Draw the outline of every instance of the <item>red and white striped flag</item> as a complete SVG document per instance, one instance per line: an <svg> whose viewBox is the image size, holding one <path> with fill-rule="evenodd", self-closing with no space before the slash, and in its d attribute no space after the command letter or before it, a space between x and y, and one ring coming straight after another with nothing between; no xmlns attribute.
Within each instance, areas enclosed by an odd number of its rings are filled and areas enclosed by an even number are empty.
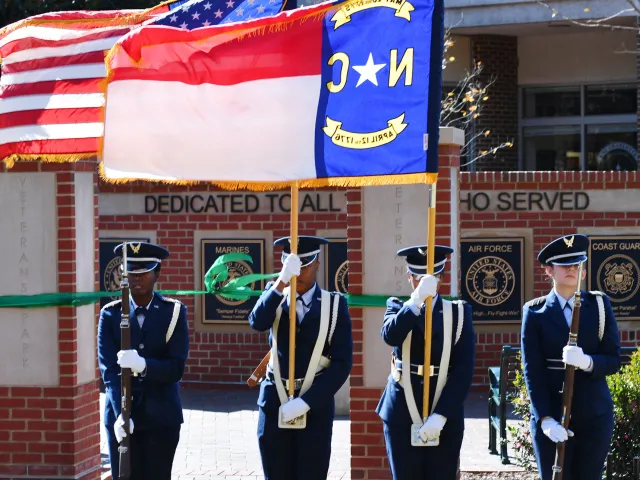
<svg viewBox="0 0 640 480"><path fill-rule="evenodd" d="M78 11L43 14L19 21L0 30L0 157L10 168L15 160L72 161L95 156L99 149L104 129L104 94L100 84L105 78L105 55L118 40L136 26L155 15L168 11L169 7L163 4L156 8L143 11L134 10L112 11Z"/></svg>

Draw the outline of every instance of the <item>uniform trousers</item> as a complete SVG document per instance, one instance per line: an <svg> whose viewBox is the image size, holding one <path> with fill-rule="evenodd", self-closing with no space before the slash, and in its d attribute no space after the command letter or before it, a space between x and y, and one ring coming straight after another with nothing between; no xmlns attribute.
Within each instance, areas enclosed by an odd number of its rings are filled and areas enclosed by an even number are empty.
<svg viewBox="0 0 640 480"><path fill-rule="evenodd" d="M333 401L325 408L307 411L306 428L302 429L282 429L278 427L278 409L260 407L257 434L265 480L327 480L331 451L331 443L335 406Z"/></svg>
<svg viewBox="0 0 640 480"><path fill-rule="evenodd" d="M464 432L464 423L459 424L447 422L440 434L439 445L430 447L416 447L411 445L411 424L391 424L384 422L383 428L387 452L392 474L394 480L457 480L459 458Z"/></svg>
<svg viewBox="0 0 640 480"><path fill-rule="evenodd" d="M614 421L612 412L594 418L576 423L570 423L569 429L574 432L574 436L568 439L565 449L563 480L601 480L607 455L609 450L613 429ZM543 432L540 426L532 418L530 425L537 465L541 480L552 480L552 468L555 462L556 450L556 444L549 439Z"/></svg>
<svg viewBox="0 0 640 480"><path fill-rule="evenodd" d="M181 426L158 427L138 430L134 423L134 430L130 442L131 480L171 480L171 471L176 449L179 441ZM112 426L105 426L109 444L109 454L113 480L118 480L119 464L118 444Z"/></svg>

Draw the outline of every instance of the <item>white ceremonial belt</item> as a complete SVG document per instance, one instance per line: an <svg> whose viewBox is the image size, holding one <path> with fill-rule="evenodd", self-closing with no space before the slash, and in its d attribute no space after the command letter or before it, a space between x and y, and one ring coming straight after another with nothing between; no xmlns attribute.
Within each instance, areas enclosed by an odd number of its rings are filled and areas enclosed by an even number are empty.
<svg viewBox="0 0 640 480"><path fill-rule="evenodd" d="M296 378L298 379L294 379L294 390L297 391L301 389L305 379L303 378ZM268 372L267 377L269 380L275 383L276 381L275 377L272 372ZM282 383L285 387L287 390L289 387L289 379L281 379ZM324 372L320 371L316 373L315 377L319 376Z"/></svg>
<svg viewBox="0 0 640 480"><path fill-rule="evenodd" d="M411 363L410 366L410 370L411 374L420 376L424 376L424 367L425 366ZM436 365L430 365L429 369L431 377L439 375L440 367ZM394 359L395 368L401 373L403 370L403 364L402 360ZM450 366L448 370L450 371Z"/></svg>
<svg viewBox="0 0 640 480"><path fill-rule="evenodd" d="M330 367L331 361L328 357L321 356L319 363L314 376L315 377L323 373L324 369ZM267 377L273 382L275 382L275 376L273 373L273 369L269 363L267 366ZM300 390L304 381L304 378L294 379L294 390ZM284 379L283 377L282 382L285 386L285 388L289 389L289 379Z"/></svg>

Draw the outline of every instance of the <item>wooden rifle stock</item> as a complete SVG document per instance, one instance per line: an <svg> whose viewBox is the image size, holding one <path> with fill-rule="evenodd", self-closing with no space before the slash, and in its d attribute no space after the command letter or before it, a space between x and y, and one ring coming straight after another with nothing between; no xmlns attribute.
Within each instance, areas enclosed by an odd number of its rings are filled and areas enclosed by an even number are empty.
<svg viewBox="0 0 640 480"><path fill-rule="evenodd" d="M265 356L260 363L255 369L252 374L247 381L248 386L253 387L257 385L266 374L267 366L270 360L271 354L270 350Z"/></svg>
<svg viewBox="0 0 640 480"><path fill-rule="evenodd" d="M130 455L130 449L131 433L129 429L132 399L131 390L131 370L127 368L121 368L121 414L124 421L124 429L127 435L123 438L118 447L119 455L119 465L118 480L128 480L131 474ZM131 346L129 286L127 270L127 243L123 242L123 269L121 286L122 294L122 310L120 326L121 334L121 350L129 350ZM111 473L115 477L116 472Z"/></svg>
<svg viewBox="0 0 640 480"><path fill-rule="evenodd" d="M571 411L574 385L575 367L570 365L565 365L565 371L563 387L562 410L562 415L561 424L568 431L571 415ZM581 303L581 293L580 289L583 267L583 263L581 262L578 269L578 282L575 294L573 307L568 346L577 346L577 341L579 329L579 319ZM563 476L566 442L561 442L556 444L556 456L553 468L553 480L562 480Z"/></svg>

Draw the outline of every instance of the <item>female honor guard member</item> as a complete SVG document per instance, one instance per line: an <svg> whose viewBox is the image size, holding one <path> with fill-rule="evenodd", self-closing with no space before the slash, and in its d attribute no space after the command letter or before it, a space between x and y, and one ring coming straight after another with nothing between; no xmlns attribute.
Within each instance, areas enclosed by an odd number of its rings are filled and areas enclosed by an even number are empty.
<svg viewBox="0 0 640 480"><path fill-rule="evenodd" d="M278 239L274 245L284 247L282 270L275 284L269 285L248 317L251 327L259 331L270 330L271 357L266 377L261 386L258 401L259 409L258 438L265 480L326 480L329 467L334 409L334 396L348 378L352 365L352 341L351 322L346 301L341 295L324 291L315 283L319 264L318 256L322 244L329 243L325 239L307 236L299 236L298 255L290 254L289 237ZM295 399L288 400L289 344L289 289L285 288L295 274L297 278L296 320L298 325L295 336ZM306 415L305 428L292 428L291 422Z"/></svg>
<svg viewBox="0 0 640 480"><path fill-rule="evenodd" d="M475 337L470 306L462 301L450 302L437 295L438 283L446 262L446 256L454 251L451 247L435 246L434 275L427 275L427 246L415 246L398 251L397 255L405 257L408 264L408 280L414 290L409 300L404 303L397 298L389 298L381 332L383 341L394 348L391 361L391 374L376 411L384 422L384 434L393 480L429 479L440 480L453 480L457 478L458 462L464 431L464 415L463 404L471 385L474 366ZM430 415L418 433L425 443L439 438L438 446L413 446L411 439L411 424L422 424L423 378L425 374L430 375ZM425 301L429 295L433 297L431 365L423 368L424 356Z"/></svg>
<svg viewBox="0 0 640 480"><path fill-rule="evenodd" d="M125 435L121 413L121 368L130 368L135 375L131 379L133 397L130 422L131 474L130 480L170 480L172 464L179 439L183 416L178 383L182 378L189 351L189 337L185 306L179 301L161 296L153 290L160 273L161 263L170 253L160 246L142 242L138 243L127 243L127 268L130 286L130 308L131 350L121 351L120 328L122 301L117 300L104 306L100 313L97 344L99 366L106 389L106 398L104 410L104 422L109 445L109 455L113 479L117 478L119 470L118 445ZM116 255L122 256L122 243L113 249Z"/></svg>
<svg viewBox="0 0 640 480"><path fill-rule="evenodd" d="M546 274L553 282L553 288L549 294L526 303L524 309L521 340L524 375L531 402L531 429L538 468L541 480L551 480L557 442L567 441L563 473L564 480L600 480L611 439L613 427L613 405L605 376L616 373L620 367L620 346L616 322L609 299L601 292L581 292L580 322L577 346L567 346L571 324L574 295L578 287L578 263L586 261L589 239L584 234L560 237L547 245L538 255L538 259L545 268ZM560 423L562 412L562 395L565 364L576 367L569 433ZM581 281L587 275L583 270Z"/></svg>

